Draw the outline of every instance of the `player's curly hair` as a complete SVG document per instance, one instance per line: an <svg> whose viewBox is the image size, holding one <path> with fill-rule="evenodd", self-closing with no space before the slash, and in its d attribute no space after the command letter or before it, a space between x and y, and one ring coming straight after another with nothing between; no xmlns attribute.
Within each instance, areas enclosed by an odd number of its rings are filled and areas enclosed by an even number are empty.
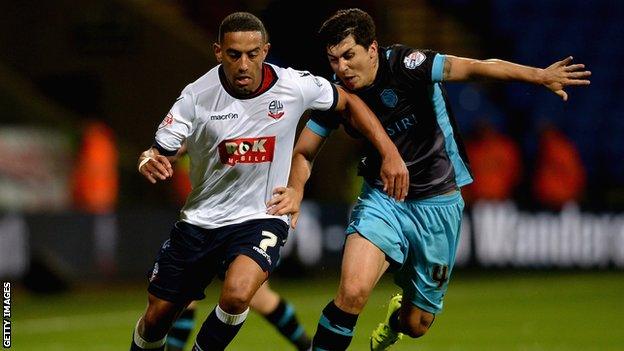
<svg viewBox="0 0 624 351"><path fill-rule="evenodd" d="M367 49L376 38L374 21L370 15L361 9L355 8L338 10L334 15L325 21L322 25L319 31L319 36L322 43L327 47L336 45L350 35L353 35L356 44L361 45Z"/></svg>
<svg viewBox="0 0 624 351"><path fill-rule="evenodd" d="M225 33L231 32L248 31L258 31L261 33L264 43L268 42L268 35L263 22L259 18L252 14L247 12L235 12L224 18L219 27L219 34L218 38L220 43L223 41Z"/></svg>

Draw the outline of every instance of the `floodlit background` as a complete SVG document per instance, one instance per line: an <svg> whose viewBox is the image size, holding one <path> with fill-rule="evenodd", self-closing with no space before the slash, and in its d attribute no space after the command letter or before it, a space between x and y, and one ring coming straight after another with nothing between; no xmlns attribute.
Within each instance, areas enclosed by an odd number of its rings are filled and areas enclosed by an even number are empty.
<svg viewBox="0 0 624 351"><path fill-rule="evenodd" d="M592 71L590 87L570 88L566 104L543 87L514 83L458 83L446 85L454 113L466 144L476 182L462 190L467 203L458 261L445 302L445 309L425 338L400 342L395 350L624 350L624 161L624 69L624 1L416 0L313 1L308 4L288 0L209 1L73 0L3 2L0 16L0 279L12 283L12 348L19 350L128 350L132 329L146 303L146 273L177 215L187 189L186 160L177 165L174 180L152 186L135 171L138 154L152 144L154 132L183 87L216 65L212 49L220 21L232 11L250 11L265 21L272 45L268 62L306 70L331 79L329 64L314 35L322 22L338 8L360 7L374 16L380 46L396 43L472 58L499 58L542 68L569 55ZM362 180L356 176L359 143L339 130L329 139L316 162L308 185L300 223L283 251L284 260L272 279L274 288L294 303L308 332L313 335L320 312L336 291L344 226ZM389 275L380 282L358 323L351 350L366 350L370 332L386 313L384 303L396 289ZM286 350L290 348L261 317L251 315L230 350ZM207 314L215 303L219 282L207 288L207 299L200 304L200 316Z"/></svg>

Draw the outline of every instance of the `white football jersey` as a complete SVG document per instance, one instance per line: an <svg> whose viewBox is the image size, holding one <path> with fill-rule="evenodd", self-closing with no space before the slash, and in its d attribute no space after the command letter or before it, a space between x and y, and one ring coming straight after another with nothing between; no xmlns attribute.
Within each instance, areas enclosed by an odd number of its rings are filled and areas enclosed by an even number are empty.
<svg viewBox="0 0 624 351"><path fill-rule="evenodd" d="M287 216L278 217L267 214L266 202L272 197L272 192L275 187L287 185L297 124L303 113L308 109L325 110L333 108L337 101L337 92L333 84L321 77L317 77L307 72L265 64L262 86L259 93L244 98L232 96L221 81L225 79L217 66L194 82L185 87L168 114L158 128L155 139L157 146L170 154L178 150L185 139L191 161L190 174L192 190L181 212L181 219L186 222L209 229L261 218L280 218L288 223ZM267 80L267 76L274 76L273 80Z"/></svg>

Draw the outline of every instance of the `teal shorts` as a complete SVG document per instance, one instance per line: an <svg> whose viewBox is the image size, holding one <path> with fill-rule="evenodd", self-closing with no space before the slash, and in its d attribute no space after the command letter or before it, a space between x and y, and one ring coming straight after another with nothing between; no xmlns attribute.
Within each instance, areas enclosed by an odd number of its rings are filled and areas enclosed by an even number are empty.
<svg viewBox="0 0 624 351"><path fill-rule="evenodd" d="M351 215L350 223L346 230L347 234L358 233L382 250L393 265L398 267L394 274L395 283L403 289L403 301L410 301L422 310L435 314L441 311L443 306L443 298L447 290L449 280L454 263L459 239L464 202L459 191L429 198L399 202L390 197L381 190L371 187L365 182L360 195Z"/></svg>

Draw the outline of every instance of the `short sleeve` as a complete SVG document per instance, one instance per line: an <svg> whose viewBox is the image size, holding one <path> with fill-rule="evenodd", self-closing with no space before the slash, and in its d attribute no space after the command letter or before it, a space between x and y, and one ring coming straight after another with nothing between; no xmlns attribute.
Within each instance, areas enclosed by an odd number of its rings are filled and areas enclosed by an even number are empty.
<svg viewBox="0 0 624 351"><path fill-rule="evenodd" d="M310 118L306 124L306 127L316 134L322 137L328 137L334 129L338 129L341 123L342 118L338 113L331 111L312 111Z"/></svg>
<svg viewBox="0 0 624 351"><path fill-rule="evenodd" d="M326 79L322 77L314 76L310 72L293 70L295 77L294 79L300 88L303 96L304 104L305 109L320 110L324 111L333 110L337 103L338 93L335 86Z"/></svg>
<svg viewBox="0 0 624 351"><path fill-rule="evenodd" d="M396 53L400 56L397 59L401 74L408 78L409 81L430 83L441 82L443 78L443 72L445 57L444 55L431 50L421 50L406 48L405 50L401 50Z"/></svg>
<svg viewBox="0 0 624 351"><path fill-rule="evenodd" d="M160 153L169 156L174 155L181 146L183 142L191 132L193 123L195 116L194 101L191 89L189 84L182 92L175 102L171 109L158 127L155 138L155 147L158 148Z"/></svg>

